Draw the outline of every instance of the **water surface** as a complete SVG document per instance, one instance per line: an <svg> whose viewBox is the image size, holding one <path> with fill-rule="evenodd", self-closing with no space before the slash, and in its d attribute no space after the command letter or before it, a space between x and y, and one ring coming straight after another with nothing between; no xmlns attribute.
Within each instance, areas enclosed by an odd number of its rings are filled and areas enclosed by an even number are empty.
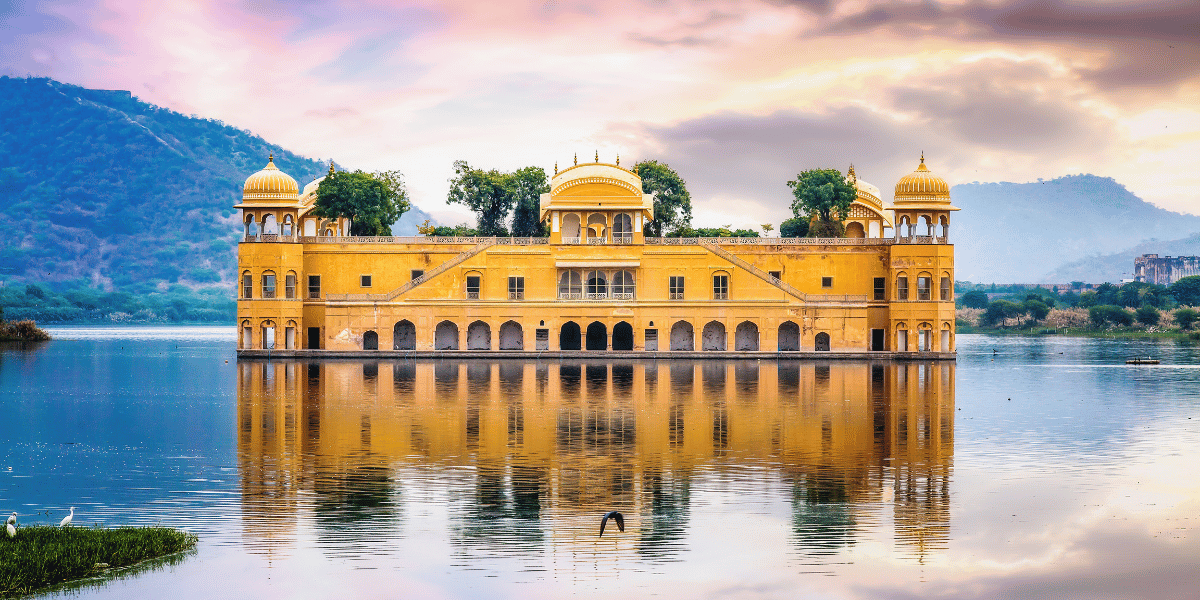
<svg viewBox="0 0 1200 600"><path fill-rule="evenodd" d="M201 535L196 555L161 569L60 594L120 598L551 597L936 598L1192 598L1200 585L1196 520L1200 514L1200 354L1195 347L1150 341L960 336L958 363L713 361L236 361L232 328L63 328L45 345L0 350L0 405L6 434L0 444L0 514L17 510L23 523L56 522L76 505L76 524L170 524ZM597 537L600 514L622 510L628 528ZM1125 357L1151 354L1164 360L1159 367L1125 367Z"/></svg>

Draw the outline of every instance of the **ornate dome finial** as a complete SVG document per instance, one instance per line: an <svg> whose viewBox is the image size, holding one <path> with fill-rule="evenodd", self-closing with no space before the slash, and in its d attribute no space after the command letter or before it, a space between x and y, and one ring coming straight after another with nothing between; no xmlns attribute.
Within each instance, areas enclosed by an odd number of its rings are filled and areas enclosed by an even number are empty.
<svg viewBox="0 0 1200 600"><path fill-rule="evenodd" d="M851 163L848 170L848 177L852 179L856 179L855 168L854 170L854 165Z"/></svg>
<svg viewBox="0 0 1200 600"><path fill-rule="evenodd" d="M616 165L619 166L620 164L619 152L616 156Z"/></svg>
<svg viewBox="0 0 1200 600"><path fill-rule="evenodd" d="M597 163L599 162L598 155L598 150L596 150L595 153L595 162Z"/></svg>
<svg viewBox="0 0 1200 600"><path fill-rule="evenodd" d="M924 164L924 154L922 149L921 154L920 164Z"/></svg>
<svg viewBox="0 0 1200 600"><path fill-rule="evenodd" d="M578 162L577 151L574 156L574 165L578 166Z"/></svg>
<svg viewBox="0 0 1200 600"><path fill-rule="evenodd" d="M558 169L557 160L554 164L554 174L557 175L558 171Z"/></svg>

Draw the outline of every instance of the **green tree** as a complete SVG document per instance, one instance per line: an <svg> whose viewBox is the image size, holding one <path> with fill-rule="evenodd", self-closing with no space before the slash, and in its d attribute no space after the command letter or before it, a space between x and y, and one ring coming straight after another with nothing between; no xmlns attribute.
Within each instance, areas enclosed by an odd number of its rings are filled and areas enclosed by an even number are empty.
<svg viewBox="0 0 1200 600"><path fill-rule="evenodd" d="M1023 309L1027 312L1034 322L1040 321L1046 318L1050 310L1050 305L1037 298L1028 298L1023 304Z"/></svg>
<svg viewBox="0 0 1200 600"><path fill-rule="evenodd" d="M1158 309L1148 304L1137 309L1135 317L1138 322L1148 326L1152 326L1156 325L1160 322L1161 316Z"/></svg>
<svg viewBox="0 0 1200 600"><path fill-rule="evenodd" d="M845 234L843 221L847 216L852 202L857 196L856 190L837 169L814 169L801 172L795 180L788 181L787 185L792 188L794 199L792 209L797 218L806 217L812 221L808 233L808 237L841 237Z"/></svg>
<svg viewBox="0 0 1200 600"><path fill-rule="evenodd" d="M1134 317L1126 310L1118 306L1107 304L1105 305L1100 305L1089 308L1089 318L1094 325L1101 326L1108 324L1114 324L1127 326L1133 323Z"/></svg>
<svg viewBox="0 0 1200 600"><path fill-rule="evenodd" d="M961 305L966 308L974 308L983 309L988 307L989 301L989 297L987 293L981 290L972 290L964 294L961 298Z"/></svg>
<svg viewBox="0 0 1200 600"><path fill-rule="evenodd" d="M644 160L636 164L634 169L642 179L642 191L646 194L654 194L653 207L654 218L645 224L643 229L646 237L661 237L683 229L690 228L692 215L691 199L684 180L669 165L653 160Z"/></svg>
<svg viewBox="0 0 1200 600"><path fill-rule="evenodd" d="M1179 279L1168 288L1169 293L1179 304L1187 306L1196 306L1200 305L1200 276L1190 276Z"/></svg>
<svg viewBox="0 0 1200 600"><path fill-rule="evenodd" d="M451 179L447 202L465 205L477 215L477 229L480 236L501 236L508 235L505 223L512 208L515 198L509 185L509 176L493 169L488 171L472 168L465 160L454 161L455 177Z"/></svg>
<svg viewBox="0 0 1200 600"><path fill-rule="evenodd" d="M810 221L806 218L793 217L782 222L779 229L781 237L792 238L807 237Z"/></svg>
<svg viewBox="0 0 1200 600"><path fill-rule="evenodd" d="M398 171L385 171L372 174L357 170L353 172L341 171L333 172L325 177L318 186L316 203L312 215L325 218L349 218L351 222L350 236L391 236L390 228L410 206L404 184Z"/></svg>
<svg viewBox="0 0 1200 600"><path fill-rule="evenodd" d="M1185 330L1190 329L1200 316L1200 312L1192 309L1182 308L1177 310L1173 313L1176 322L1180 328Z"/></svg>
<svg viewBox="0 0 1200 600"><path fill-rule="evenodd" d="M514 210L511 230L513 236L524 237L544 237L548 235L548 229L540 219L540 195L550 191L545 171L540 167L530 167L521 168L507 176L508 192L513 196Z"/></svg>
<svg viewBox="0 0 1200 600"><path fill-rule="evenodd" d="M990 325L999 325L1006 319L1019 317L1026 313L1023 306L1014 302L1006 300L996 300L991 302L982 317L983 322Z"/></svg>

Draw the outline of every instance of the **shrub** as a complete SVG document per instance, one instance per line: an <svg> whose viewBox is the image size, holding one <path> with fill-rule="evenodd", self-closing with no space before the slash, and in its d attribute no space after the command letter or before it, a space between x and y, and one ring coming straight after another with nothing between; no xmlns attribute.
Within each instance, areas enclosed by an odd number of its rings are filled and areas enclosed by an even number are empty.
<svg viewBox="0 0 1200 600"><path fill-rule="evenodd" d="M1133 323L1134 317L1127 311L1120 307L1112 305L1098 305L1090 308L1088 312L1090 321L1097 326L1101 326L1112 324L1127 326Z"/></svg>
<svg viewBox="0 0 1200 600"><path fill-rule="evenodd" d="M1138 322L1148 326L1153 326L1158 324L1161 319L1160 312L1155 308L1149 305L1138 308L1135 314L1136 319Z"/></svg>
<svg viewBox="0 0 1200 600"><path fill-rule="evenodd" d="M1029 298L1023 304L1023 308L1031 317L1036 322L1045 319L1050 310L1050 306L1039 299Z"/></svg>
<svg viewBox="0 0 1200 600"><path fill-rule="evenodd" d="M1185 330L1190 329L1200 316L1200 312L1192 309L1183 308L1174 311L1173 315L1180 328Z"/></svg>

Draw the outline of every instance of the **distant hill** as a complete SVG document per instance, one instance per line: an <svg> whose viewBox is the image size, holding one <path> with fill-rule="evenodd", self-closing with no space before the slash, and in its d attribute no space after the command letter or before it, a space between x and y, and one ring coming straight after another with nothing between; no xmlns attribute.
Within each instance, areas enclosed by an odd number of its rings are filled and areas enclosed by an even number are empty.
<svg viewBox="0 0 1200 600"><path fill-rule="evenodd" d="M1162 256L1193 256L1200 255L1200 232L1183 239L1165 241L1155 240L1144 242L1124 251L1100 256L1093 256L1062 265L1046 276L1045 282L1067 282L1074 281L1097 282L1118 282L1125 278L1132 278L1134 258L1146 254L1158 254Z"/></svg>
<svg viewBox="0 0 1200 600"><path fill-rule="evenodd" d="M952 186L953 203L963 209L952 216L951 238L956 244L956 278L983 283L1063 281L1081 280L1086 282L1119 281L1120 273L1132 271L1132 261L1113 278L1111 268L1084 268L1078 271L1080 276L1066 277L1060 266L1123 252L1144 241L1155 239L1178 239L1200 230L1200 217L1167 211L1141 200L1112 179L1091 175L1076 175L1030 183L975 183Z"/></svg>

